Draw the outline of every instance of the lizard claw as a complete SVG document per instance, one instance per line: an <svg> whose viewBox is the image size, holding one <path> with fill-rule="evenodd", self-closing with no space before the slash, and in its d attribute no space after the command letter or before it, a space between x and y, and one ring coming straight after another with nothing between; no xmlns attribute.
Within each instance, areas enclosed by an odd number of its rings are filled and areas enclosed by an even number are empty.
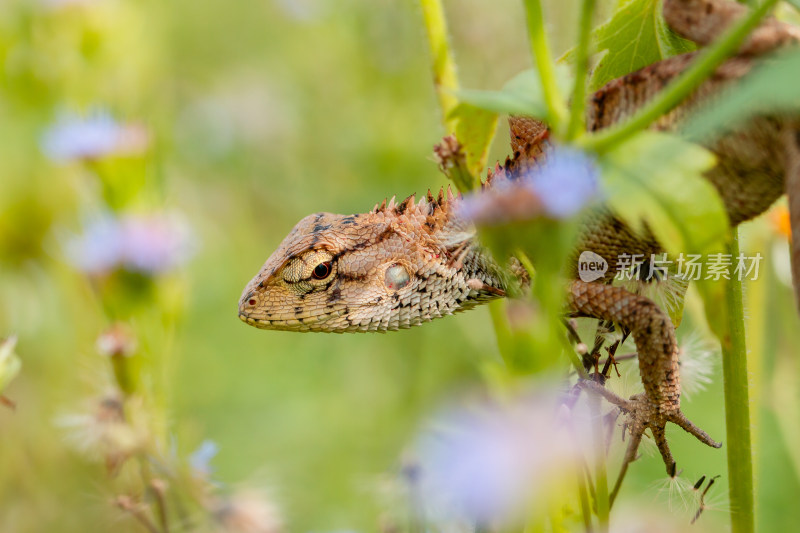
<svg viewBox="0 0 800 533"><path fill-rule="evenodd" d="M667 423L672 422L679 426L702 442L714 448L720 448L722 444L715 441L704 431L691 422L679 409L665 414L645 393L635 395L627 399L622 398L606 389L598 383L591 381L583 381L582 387L600 395L617 407L626 415L625 427L630 436L622 463L620 472L610 496L611 504L614 501L627 471L629 464L637 459L638 449L646 429L650 429L652 436L664 462L667 474L671 477L677 476L677 465L672 455L666 438L665 429Z"/></svg>
<svg viewBox="0 0 800 533"><path fill-rule="evenodd" d="M610 496L612 503L616 496L623 480L629 464L637 458L637 452L645 431L649 428L666 468L667 475L674 478L678 474L677 465L672 455L666 436L665 430L667 422L672 422L679 426L705 444L715 448L720 448L722 444L715 441L704 431L691 422L679 409L674 412L668 413L661 412L656 404L644 394L633 395L629 400L623 400L624 405L617 404L627 417L626 425L631 436L623 461L620 473Z"/></svg>
<svg viewBox="0 0 800 533"><path fill-rule="evenodd" d="M701 429L689 420L681 411L677 411L677 412L667 417L668 421L676 424L705 444L715 448L721 448L722 443L714 441L705 431Z"/></svg>

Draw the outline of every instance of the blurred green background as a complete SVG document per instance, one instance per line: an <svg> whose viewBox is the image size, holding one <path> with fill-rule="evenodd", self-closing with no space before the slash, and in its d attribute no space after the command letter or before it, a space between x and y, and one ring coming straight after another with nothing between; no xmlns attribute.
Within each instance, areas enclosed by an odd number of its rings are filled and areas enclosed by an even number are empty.
<svg viewBox="0 0 800 533"><path fill-rule="evenodd" d="M114 320L126 318L139 342L136 357L144 369L139 386L154 398L153 425L163 428L165 454L185 458L207 438L219 445L212 476L221 484L267 487L292 531L378 530L385 521L394 476L425 418L463 392L481 390L487 369L500 361L488 312L481 309L407 331L387 334L335 335L259 331L241 324L235 313L240 291L298 219L313 212L362 213L384 198L444 186L430 152L443 133L430 77L426 44L418 6L410 0L262 0L258 1L8 0L0 6L0 337L16 334L23 371L4 392L17 409L0 408L0 531L137 531L138 526L108 503L117 490L103 463L77 451L59 422L110 384L108 360L97 353L96 339ZM753 344L759 519L762 531L791 531L800 521L797 443L786 436L798 432L797 321L789 291L774 269L786 240L767 219L751 226L745 248L766 254L761 279L747 289ZM189 222L194 250L178 267L143 280L86 275L65 252L66 243L83 229L88 216L110 210L116 213L175 212ZM494 89L529 64L520 2L446 1L463 85ZM137 141L95 157L56 157L45 139L64 114L86 117L99 110L135 133ZM724 452L705 448L671 427L678 464L692 478L726 473ZM713 385L684 404L688 416L717 438L725 435L719 363ZM622 497L666 506L652 482L664 476L659 458L649 455L633 467ZM571 46L572 1L547 4L556 51ZM724 504L702 520L709 526L726 522ZM502 126L491 159L504 157L506 144ZM713 489L722 496L725 482Z"/></svg>

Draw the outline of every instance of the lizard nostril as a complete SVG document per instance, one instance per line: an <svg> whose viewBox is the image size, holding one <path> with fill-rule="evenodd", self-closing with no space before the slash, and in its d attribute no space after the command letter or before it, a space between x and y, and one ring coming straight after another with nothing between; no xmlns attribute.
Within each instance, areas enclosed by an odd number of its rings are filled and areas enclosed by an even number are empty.
<svg viewBox="0 0 800 533"><path fill-rule="evenodd" d="M249 305L254 306L256 304L256 300L254 299L249 299L248 302Z"/></svg>

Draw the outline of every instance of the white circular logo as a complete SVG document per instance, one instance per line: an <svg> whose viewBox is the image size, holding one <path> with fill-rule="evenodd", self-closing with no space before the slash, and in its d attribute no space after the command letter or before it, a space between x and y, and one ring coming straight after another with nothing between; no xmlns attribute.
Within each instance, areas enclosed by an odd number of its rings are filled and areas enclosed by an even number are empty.
<svg viewBox="0 0 800 533"><path fill-rule="evenodd" d="M602 278L608 270L608 263L602 256L590 251L584 251L579 255L578 266L578 270L579 278L585 282L590 282Z"/></svg>

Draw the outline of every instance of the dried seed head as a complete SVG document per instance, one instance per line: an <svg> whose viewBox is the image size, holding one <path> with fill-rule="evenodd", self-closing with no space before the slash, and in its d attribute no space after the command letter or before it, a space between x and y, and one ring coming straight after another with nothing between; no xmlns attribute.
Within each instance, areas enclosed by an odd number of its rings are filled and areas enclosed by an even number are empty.
<svg viewBox="0 0 800 533"><path fill-rule="evenodd" d="M283 531L283 520L275 503L262 492L253 490L243 490L216 504L216 508L213 511L214 517L226 531L233 533L278 533Z"/></svg>
<svg viewBox="0 0 800 533"><path fill-rule="evenodd" d="M137 348L137 344L136 339L129 327L122 323L115 323L104 331L97 339L96 344L96 349L101 355L108 356L130 356L134 354Z"/></svg>

